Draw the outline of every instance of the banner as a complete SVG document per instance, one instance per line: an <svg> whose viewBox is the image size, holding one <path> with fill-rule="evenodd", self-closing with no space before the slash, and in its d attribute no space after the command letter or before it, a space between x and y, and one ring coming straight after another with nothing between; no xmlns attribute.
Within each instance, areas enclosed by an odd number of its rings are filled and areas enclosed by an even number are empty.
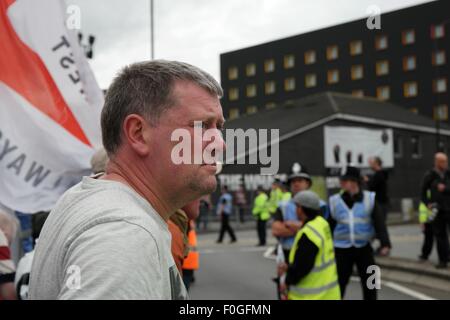
<svg viewBox="0 0 450 320"><path fill-rule="evenodd" d="M103 103L103 94L98 86L86 60L82 49L79 45L75 31L66 29L66 15L64 2L57 0L0 0L0 202L7 207L18 211L30 213L51 209L61 194L71 186L79 181L82 176L90 173L90 158L101 143L100 114Z"/></svg>
<svg viewBox="0 0 450 320"><path fill-rule="evenodd" d="M325 168L341 168L349 164L361 168L368 168L368 158L375 156L380 157L383 162L383 167L390 168L394 166L393 135L392 129L371 129L359 127L352 127L338 126L339 127L324 126L324 140Z"/></svg>

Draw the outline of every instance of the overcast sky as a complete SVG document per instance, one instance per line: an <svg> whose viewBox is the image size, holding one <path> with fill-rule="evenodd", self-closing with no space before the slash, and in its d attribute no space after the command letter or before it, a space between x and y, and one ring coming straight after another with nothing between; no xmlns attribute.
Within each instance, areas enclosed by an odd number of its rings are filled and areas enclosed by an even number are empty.
<svg viewBox="0 0 450 320"><path fill-rule="evenodd" d="M379 6L381 13L429 1L418 0L278 0L154 0L155 14L155 58L159 58L184 61L198 66L207 71L220 81L219 55L222 53L349 21L368 16L367 8L372 5ZM96 35L94 57L91 64L101 88L107 88L115 74L122 66L137 61L148 60L150 56L150 0L65 0L69 4L77 4L81 10L81 28L83 33Z"/></svg>

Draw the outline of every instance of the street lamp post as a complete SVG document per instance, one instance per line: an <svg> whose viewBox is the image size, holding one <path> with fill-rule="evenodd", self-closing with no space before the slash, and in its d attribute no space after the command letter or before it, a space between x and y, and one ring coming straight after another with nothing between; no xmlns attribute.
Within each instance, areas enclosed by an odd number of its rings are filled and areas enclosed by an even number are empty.
<svg viewBox="0 0 450 320"><path fill-rule="evenodd" d="M152 0L150 0L150 46L151 46L150 50L151 56L151 60L154 60L154 1Z"/></svg>

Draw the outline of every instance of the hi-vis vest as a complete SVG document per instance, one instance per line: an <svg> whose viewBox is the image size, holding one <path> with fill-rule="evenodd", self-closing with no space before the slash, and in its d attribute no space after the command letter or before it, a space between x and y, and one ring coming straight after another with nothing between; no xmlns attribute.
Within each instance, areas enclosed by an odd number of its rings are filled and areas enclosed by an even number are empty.
<svg viewBox="0 0 450 320"><path fill-rule="evenodd" d="M191 270L198 270L199 266L199 253L197 250L197 241L195 229L191 229L188 233L189 252L187 256L184 260L183 262L182 269Z"/></svg>
<svg viewBox="0 0 450 320"><path fill-rule="evenodd" d="M303 234L319 248L315 261L314 266L310 273L303 278L294 286L289 287L288 300L341 300L341 295L339 285L332 237L330 228L328 223L322 216L318 216L305 224L298 232L295 238L294 244L289 255L289 263L293 265L294 261L297 244Z"/></svg>
<svg viewBox="0 0 450 320"><path fill-rule="evenodd" d="M279 188L278 188L274 190L271 190L269 199L268 203L268 207L270 214L274 214L276 211L279 205L279 202L282 201L283 193L281 189Z"/></svg>
<svg viewBox="0 0 450 320"><path fill-rule="evenodd" d="M252 210L252 214L257 218L264 221L270 219L270 213L268 209L268 197L265 193L261 193L256 197L254 201L254 205Z"/></svg>
<svg viewBox="0 0 450 320"><path fill-rule="evenodd" d="M336 248L362 247L371 241L374 235L374 229L371 216L375 202L375 192L363 191L363 201L355 202L351 210L349 209L343 200L340 193L331 196L329 202L330 213L334 220L336 220L337 224L334 230L334 244Z"/></svg>

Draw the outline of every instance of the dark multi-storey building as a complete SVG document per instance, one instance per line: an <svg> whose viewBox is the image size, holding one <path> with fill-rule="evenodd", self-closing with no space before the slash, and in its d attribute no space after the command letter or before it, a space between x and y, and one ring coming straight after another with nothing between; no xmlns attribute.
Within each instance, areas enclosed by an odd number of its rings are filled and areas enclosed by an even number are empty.
<svg viewBox="0 0 450 320"><path fill-rule="evenodd" d="M413 112L418 113L448 122L449 88L450 18L450 1L435 1L391 12L380 14L380 29L368 29L366 18L227 53L221 54L221 80L225 93L222 103L226 117L233 118L286 104L295 99L318 92L331 91L350 93L355 96L369 96L389 101L404 107Z"/></svg>

